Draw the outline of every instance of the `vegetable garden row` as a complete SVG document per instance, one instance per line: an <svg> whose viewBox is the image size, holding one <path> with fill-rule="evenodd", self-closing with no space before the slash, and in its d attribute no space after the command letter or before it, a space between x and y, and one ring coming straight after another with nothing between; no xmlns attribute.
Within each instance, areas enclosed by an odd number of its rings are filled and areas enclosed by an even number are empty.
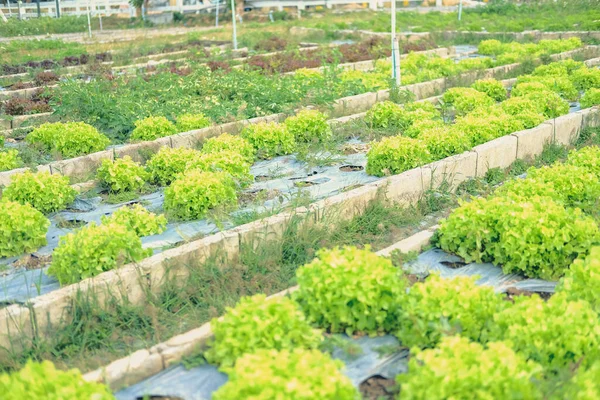
<svg viewBox="0 0 600 400"><path fill-rule="evenodd" d="M25 137L28 146L48 155L84 160L96 152L97 167L86 184L70 187L69 177L41 165L36 172L11 171L10 182L3 190L0 204L3 238L0 254L7 266L2 281L11 282L24 264L34 284L39 292L19 300L29 306L11 305L1 310L3 347L11 354L31 351L28 337L41 341L54 329L69 323L69 310L76 296L93 293L106 311L121 301L136 303L144 285L158 291L166 274L165 261L203 260L219 249L227 251L264 233L278 235L289 220L289 212L235 228L242 209L244 222L298 205L296 197L308 193L309 209L329 208L328 201L382 188L390 193L412 189L395 186L398 179L415 175L422 192L426 168L460 162L474 154L475 176L494 165L484 165L482 146L492 146L507 135L524 135L542 145L548 138L528 134L549 126L555 141L573 140L587 115L595 115L600 99L600 70L569 59L540 66L514 80L481 79L469 87L450 88L440 97L418 102L376 102L366 113L331 121L324 112L307 108L284 120L278 114L262 122L230 124L232 131L211 124L230 120L232 105L239 105L237 118L269 114L324 100L311 91L333 89L330 97L386 88L390 64L379 60L374 71L304 71L268 78L296 84L294 96L265 110L246 111L254 93L238 99L220 97L209 107L193 102L194 97L235 74L235 79L263 76L245 71L223 71L179 77L177 83L193 89L179 102L170 105L167 92L161 92L160 115L135 120L131 130L123 120L141 112L128 110L126 101L117 105L122 121L112 130L101 127L112 124L97 113L86 113L83 101L77 111L68 98L55 106L58 116L72 106L70 118L90 122L63 122L40 125ZM341 332L362 335L394 334L413 353L407 374L400 376L401 398L445 398L469 394L462 370L469 359L509 357L515 362L469 369L481 397L547 398L581 390L567 372L593 375L596 343L581 344L573 338L597 339L597 314L578 299L593 300L590 296L563 289L548 301L514 299L514 305L469 279L448 281L434 277L414 285L389 262L361 249L339 248L318 253L316 260L297 270L298 288L290 298L247 298L212 326L216 339L201 356L224 370L231 380L215 393L214 398L241 398L281 391L304 398L358 398L357 390L322 350L325 335ZM575 259L583 260L598 241L597 204L600 192L597 147L572 152L564 165L529 170L525 179L508 182L487 199L475 199L455 210L436 233L435 245L468 261L489 262L526 277L557 280ZM418 81L550 54L579 47L577 39L524 45L487 41L480 44L478 52L492 57L460 61L409 54L403 76ZM519 342L514 326L525 326L516 314L529 319L528 307L540 310L538 318L543 321L568 306L574 322L551 338L561 349L544 353L536 339L545 329L523 334L531 340ZM0 382L14 394L38 374L57 374L55 391L80 379L76 373L55 372L50 364L31 363L21 372L1 376ZM24 147L17 145L0 153L0 164L10 171L23 164ZM113 82L113 90L148 95L145 79ZM76 384L81 397L112 398L108 389L94 384ZM77 97L103 81L67 82L58 89ZM163 235L183 228L201 235L223 230L221 234L190 241L184 234L171 243ZM115 381L101 371L87 378L104 380L115 388ZM123 146L105 152L109 145L125 140L140 143ZM442 373L455 378L435 380L441 365L449 368ZM182 105L191 101L195 113L178 112ZM15 286L8 285L4 303L10 303ZM186 137L205 139L198 150ZM149 83L157 77L172 86L169 75L147 77ZM574 262L594 264L594 250L586 261ZM146 354L163 360L167 353ZM157 372L147 367L141 378ZM223 228L221 217L233 218ZM251 376L262 363L261 376ZM216 223L205 231L207 218ZM585 278L580 293L591 284ZM135 364L128 370L137 377ZM232 85L229 95L240 92ZM386 94L398 101L398 93Z"/></svg>

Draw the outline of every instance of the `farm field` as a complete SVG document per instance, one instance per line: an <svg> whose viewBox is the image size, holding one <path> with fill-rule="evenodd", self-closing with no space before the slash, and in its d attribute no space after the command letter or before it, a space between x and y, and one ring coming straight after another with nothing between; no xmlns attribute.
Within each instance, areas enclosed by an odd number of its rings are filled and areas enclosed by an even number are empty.
<svg viewBox="0 0 600 400"><path fill-rule="evenodd" d="M600 397L600 306L596 292L600 263L600 29L592 2L568 2L569 12L558 20L559 4L492 3L465 11L459 24L454 13L398 13L399 30L414 32L399 39L399 69L390 45L388 12L311 12L300 19L266 22L250 18L241 25L238 50L232 48L229 27L200 29L176 35L145 26L154 36L113 42L15 38L0 45L0 346L0 399L354 399L595 399ZM11 34L78 32L71 17L62 21L10 21ZM211 25L190 14L188 27ZM111 21L117 27L136 27L136 21ZM522 33L529 29L552 33L548 35Z"/></svg>

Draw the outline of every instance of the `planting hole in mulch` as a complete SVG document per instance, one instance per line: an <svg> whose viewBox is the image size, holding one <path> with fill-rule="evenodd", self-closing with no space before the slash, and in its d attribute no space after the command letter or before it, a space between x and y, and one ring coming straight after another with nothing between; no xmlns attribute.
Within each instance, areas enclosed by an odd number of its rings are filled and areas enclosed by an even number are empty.
<svg viewBox="0 0 600 400"><path fill-rule="evenodd" d="M343 172L351 172L360 171L364 170L364 167L355 165L345 165L338 168Z"/></svg>
<svg viewBox="0 0 600 400"><path fill-rule="evenodd" d="M38 269L45 266L51 262L51 256L38 256L34 254L30 254L16 261L14 265L17 267L23 267L28 270Z"/></svg>
<svg viewBox="0 0 600 400"><path fill-rule="evenodd" d="M266 181L271 179L269 176L265 175L258 175L255 177L255 181L257 182Z"/></svg>
<svg viewBox="0 0 600 400"><path fill-rule="evenodd" d="M531 296L535 294L539 295L543 300L547 300L554 294L549 292L534 292L511 287L506 290L506 296L505 300L513 302L515 297L522 296Z"/></svg>
<svg viewBox="0 0 600 400"><path fill-rule="evenodd" d="M58 222L57 223L57 227L63 229L72 229L79 228L87 224L87 221L75 219L71 219L73 220L62 220Z"/></svg>
<svg viewBox="0 0 600 400"><path fill-rule="evenodd" d="M297 187L306 187L313 186L329 182L331 180L328 178L322 177L324 178L320 178L312 180L301 180L291 179L294 180L294 185Z"/></svg>
<svg viewBox="0 0 600 400"><path fill-rule="evenodd" d="M387 379L381 376L377 375L368 379L360 384L359 389L362 395L362 399L369 400L395 399L399 391L399 385L392 379Z"/></svg>
<svg viewBox="0 0 600 400"><path fill-rule="evenodd" d="M467 265L466 263L462 262L458 261L460 262L441 261L440 263L450 268L455 269L463 267Z"/></svg>
<svg viewBox="0 0 600 400"><path fill-rule="evenodd" d="M184 400L183 398L174 396L167 396L157 395L159 396L149 395L151 396L147 396L137 397L136 400Z"/></svg>

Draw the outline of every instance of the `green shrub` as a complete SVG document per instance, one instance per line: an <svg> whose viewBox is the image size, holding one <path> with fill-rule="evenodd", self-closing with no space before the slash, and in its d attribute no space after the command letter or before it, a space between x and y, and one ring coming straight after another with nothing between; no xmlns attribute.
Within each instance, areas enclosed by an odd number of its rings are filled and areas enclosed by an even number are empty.
<svg viewBox="0 0 600 400"><path fill-rule="evenodd" d="M199 169L206 172L223 172L229 174L242 188L253 182L253 177L250 173L250 166L242 155L234 151L222 151L218 153L201 154L201 156L192 160L187 164L186 169Z"/></svg>
<svg viewBox="0 0 600 400"><path fill-rule="evenodd" d="M600 292L596 289L600 283L600 247L595 247L590 250L590 254L584 259L578 259L573 262L567 271L565 275L560 281L556 289L556 293L564 293L568 300L583 300L589 303L594 310L600 314Z"/></svg>
<svg viewBox="0 0 600 400"><path fill-rule="evenodd" d="M460 88L450 88L443 94L442 99L444 103L453 106L457 115L464 115L478 108L483 108L491 106L494 104L494 100L486 94L472 88L458 87Z"/></svg>
<svg viewBox="0 0 600 400"><path fill-rule="evenodd" d="M507 91L502 83L494 79L483 79L481 80L477 80L471 87L478 91L486 94L495 101L500 102L507 98Z"/></svg>
<svg viewBox="0 0 600 400"><path fill-rule="evenodd" d="M441 222L437 238L438 244L442 249L456 254L462 257L468 262L490 262L502 266L504 273L520 273L532 278L555 279L561 276L574 259L581 255L585 255L600 238L597 225L592 218L587 217L578 209L565 208L547 197L534 197L527 200L504 197L495 197L490 199L475 199L469 203L463 204L452 212L449 217Z"/></svg>
<svg viewBox="0 0 600 400"><path fill-rule="evenodd" d="M414 284L410 289L406 300L402 305L402 312L398 324L399 328L396 334L404 346L421 348L430 347L435 347L443 337L459 334L475 341L484 341L490 325L494 314L502 310L505 303L502 296L495 293L492 287L486 286L478 286L471 277L457 277L453 279L444 279L435 274L429 276L426 281Z"/></svg>
<svg viewBox="0 0 600 400"><path fill-rule="evenodd" d="M577 150L571 150L566 161L566 164L584 168L590 172L595 174L600 180L600 147L596 146L590 146Z"/></svg>
<svg viewBox="0 0 600 400"><path fill-rule="evenodd" d="M418 139L414 139L400 136L387 137L378 142L373 143L367 155L368 160L366 170L368 174L377 176L394 175L425 164L432 161L432 157L425 143Z"/></svg>
<svg viewBox="0 0 600 400"><path fill-rule="evenodd" d="M436 128L424 130L419 137L427 146L429 152L433 160L437 160L461 153L467 150L471 147L470 139L464 131L455 129L451 129L444 127Z"/></svg>
<svg viewBox="0 0 600 400"><path fill-rule="evenodd" d="M585 109L596 105L600 105L600 87L599 89L593 88L587 90L581 98L580 101L581 108Z"/></svg>
<svg viewBox="0 0 600 400"><path fill-rule="evenodd" d="M149 141L176 134L177 130L176 126L170 121L166 117L149 117L135 122L135 127L131 134L130 139L132 141Z"/></svg>
<svg viewBox="0 0 600 400"><path fill-rule="evenodd" d="M323 339L322 334L311 327L296 303L286 297L278 297L267 299L265 295L261 294L250 297L242 298L235 308L228 308L226 312L222 318L216 318L211 321L211 328L214 334L214 342L205 354L209 362L225 367L233 366L237 359L247 353L253 353L258 350L292 350L296 348L316 349Z"/></svg>
<svg viewBox="0 0 600 400"><path fill-rule="evenodd" d="M406 112L401 106L390 101L385 101L383 102L379 102L372 106L367 112L364 119L372 128L405 128L409 125Z"/></svg>
<svg viewBox="0 0 600 400"><path fill-rule="evenodd" d="M29 360L21 370L9 374L5 373L0 374L0 390L3 400L65 400L74 399L113 400L114 397L108 387L99 383L89 382L84 379L79 370L75 369L64 371L58 369L49 361L36 362Z"/></svg>
<svg viewBox="0 0 600 400"><path fill-rule="evenodd" d="M115 211L112 215L102 217L102 224L116 223L124 226L136 233L136 235L140 237L158 234L163 232L166 228L167 220L163 215L157 215L149 211L139 204L134 204L131 206L124 206Z"/></svg>
<svg viewBox="0 0 600 400"><path fill-rule="evenodd" d="M558 391L556 396L551 397L551 399L558 400L566 399L573 400L595 400L600 398L600 359L587 368L579 367L571 380Z"/></svg>
<svg viewBox="0 0 600 400"><path fill-rule="evenodd" d="M541 366L525 359L502 342L489 343L486 347L460 337L449 337L443 339L439 347L422 351L410 358L407 374L398 375L397 380L401 386L401 399L420 400L470 399L477 400L502 399L509 400L542 399L542 394L535 384L541 377Z"/></svg>
<svg viewBox="0 0 600 400"><path fill-rule="evenodd" d="M293 295L310 322L333 333L344 332L350 335L354 333L364 333L372 335L391 331L396 328L400 305L405 295L407 282L389 260L378 256L368 250L360 250L354 247L346 247L317 251L317 257L312 262L299 268L297 274L298 289Z"/></svg>
<svg viewBox="0 0 600 400"><path fill-rule="evenodd" d="M514 304L498 314L494 318L495 325L490 335L498 340L506 340L514 350L528 359L540 364L550 373L558 372L567 368L571 368L580 363L585 366L598 357L600 346L600 327L597 315L589 304L583 301L567 301L563 294L555 294L546 303L536 295L530 297L524 296L519 296L514 299Z"/></svg>
<svg viewBox="0 0 600 400"><path fill-rule="evenodd" d="M211 125L211 120L203 114L201 113L199 114L186 114L178 116L176 123L176 128L178 132L185 132L190 131L207 127ZM163 136L168 136L166 135L160 135Z"/></svg>
<svg viewBox="0 0 600 400"><path fill-rule="evenodd" d="M587 91L590 89L600 89L600 69L596 68L589 68L581 68L573 72L570 78L573 83L577 89L583 91Z"/></svg>
<svg viewBox="0 0 600 400"><path fill-rule="evenodd" d="M225 133L207 140L202 147L202 152L207 154L218 153L222 151L235 151L242 155L246 159L248 163L252 164L254 162L256 151L252 145L252 144L240 136L235 136Z"/></svg>
<svg viewBox="0 0 600 400"><path fill-rule="evenodd" d="M41 146L47 151L54 151L60 154L64 158L71 158L104 150L110 143L109 139L92 126L81 122L68 122L64 123L59 122L55 123L45 123L36 128L26 136L26 141L31 144L36 144Z"/></svg>
<svg viewBox="0 0 600 400"><path fill-rule="evenodd" d="M179 176L165 191L164 209L170 215L178 219L187 220L199 219L205 216L208 210L220 206L228 207L237 204L237 197L235 189L235 183L229 174L224 173L206 172L196 169L192 169Z"/></svg>
<svg viewBox="0 0 600 400"><path fill-rule="evenodd" d="M237 361L235 367L228 371L229 380L213 394L213 400L238 400L242 399L265 400L357 400L361 397L348 377L342 374L340 370L343 366L342 361L332 360L330 356L317 350L294 349L281 351L271 350L260 350L253 354L246 354Z"/></svg>
<svg viewBox="0 0 600 400"><path fill-rule="evenodd" d="M24 164L19 155L18 151L14 149L4 151L0 151L0 172L4 171L8 171L14 169L19 168Z"/></svg>
<svg viewBox="0 0 600 400"><path fill-rule="evenodd" d="M328 139L331 135L331 129L327 121L327 116L319 111L306 109L301 111L295 116L290 117L285 120L285 125L287 129L295 138L296 142L320 142Z"/></svg>
<svg viewBox="0 0 600 400"><path fill-rule="evenodd" d="M105 271L109 271L129 262L138 261L150 255L152 250L144 250L140 239L133 230L126 226L118 223L113 223L98 225L92 222L88 225L61 237L58 247L54 250L51 265L48 270L48 274L57 278L61 285L74 283L97 275Z"/></svg>
<svg viewBox="0 0 600 400"><path fill-rule="evenodd" d="M257 124L252 124L244 128L241 134L243 138L247 140L255 149L259 158L269 159L275 156L290 154L296 149L296 142L293 134L288 131L285 126L273 122L267 123L262 122Z"/></svg>
<svg viewBox="0 0 600 400"><path fill-rule="evenodd" d="M61 175L52 175L48 172L42 172L32 173L30 170L23 173L16 174L11 177L11 183L3 190L3 198L23 204L29 204L44 214L62 210L74 201L77 193L69 184L69 178Z"/></svg>
<svg viewBox="0 0 600 400"><path fill-rule="evenodd" d="M97 177L100 181L101 185L110 191L115 193L141 190L145 185L148 178L148 174L142 166L132 160L128 155L123 158L112 161L105 158L97 171Z"/></svg>
<svg viewBox="0 0 600 400"><path fill-rule="evenodd" d="M146 164L146 168L149 173L149 180L153 183L162 186L168 185L175 179L177 174L187 171L187 164L200 157L202 153L197 150L182 147L178 148L163 147L155 154L154 154Z"/></svg>
<svg viewBox="0 0 600 400"><path fill-rule="evenodd" d="M23 205L19 203L3 199L0 202L0 237L2 237L2 241L0 241L0 257L9 257L19 255L28 252L32 252L47 244L46 235L50 222L42 213L32 207L28 204Z"/></svg>

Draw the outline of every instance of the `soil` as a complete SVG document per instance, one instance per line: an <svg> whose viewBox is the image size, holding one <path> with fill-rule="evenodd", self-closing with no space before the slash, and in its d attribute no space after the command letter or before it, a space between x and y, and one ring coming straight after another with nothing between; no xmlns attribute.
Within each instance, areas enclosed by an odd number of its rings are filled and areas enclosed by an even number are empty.
<svg viewBox="0 0 600 400"><path fill-rule="evenodd" d="M399 388L396 382L392 379L387 379L378 375L370 378L360 384L359 389L364 400L380 400L395 399L399 392Z"/></svg>
<svg viewBox="0 0 600 400"><path fill-rule="evenodd" d="M509 301L513 302L515 297L520 296L531 296L535 294L539 295L543 300L548 300L553 294L554 293L544 292L533 292L519 289L515 288L508 288L508 289L506 293L506 300Z"/></svg>
<svg viewBox="0 0 600 400"><path fill-rule="evenodd" d="M23 267L28 270L37 269L41 268L50 263L51 259L51 256L44 256L40 257L33 254L25 256L18 260L14 265L17 267Z"/></svg>

